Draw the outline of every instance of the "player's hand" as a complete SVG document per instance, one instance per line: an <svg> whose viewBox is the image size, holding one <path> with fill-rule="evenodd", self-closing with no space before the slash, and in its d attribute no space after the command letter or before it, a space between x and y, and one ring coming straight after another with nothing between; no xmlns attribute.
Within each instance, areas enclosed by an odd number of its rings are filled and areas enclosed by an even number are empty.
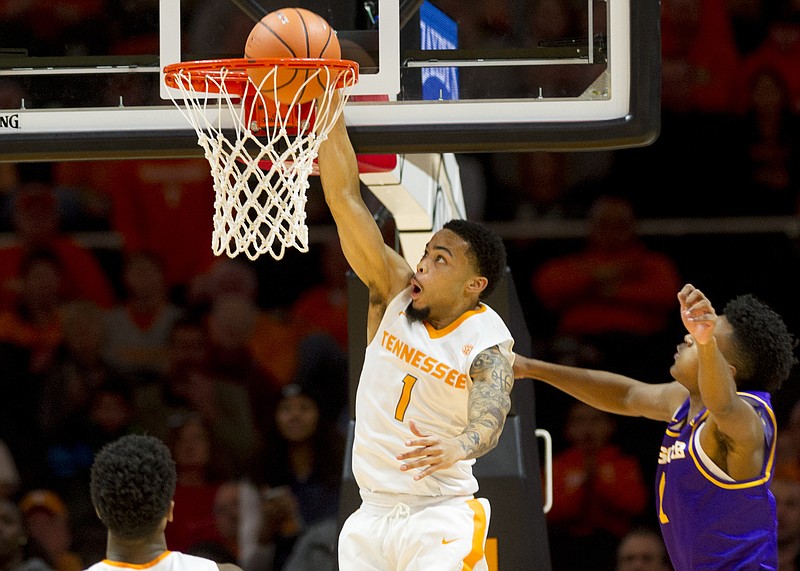
<svg viewBox="0 0 800 571"><path fill-rule="evenodd" d="M456 462L464 458L464 452L457 439L445 439L423 433L412 419L408 424L415 438L406 441L406 446L414 450L399 454L395 457L403 462L400 467L400 471L408 471L417 468L422 469L414 475L414 480L419 480L439 470L445 469L451 466Z"/></svg>
<svg viewBox="0 0 800 571"><path fill-rule="evenodd" d="M701 291L690 284L686 284L678 294L681 310L681 319L688 332L692 335L697 343L703 345L707 344L712 338L717 319L716 312L708 299Z"/></svg>
<svg viewBox="0 0 800 571"><path fill-rule="evenodd" d="M288 486L279 486L274 488L265 487L262 491L262 526L260 532L260 540L265 543L271 543L277 535L290 537L299 533L302 528L302 519L299 514L299 502Z"/></svg>

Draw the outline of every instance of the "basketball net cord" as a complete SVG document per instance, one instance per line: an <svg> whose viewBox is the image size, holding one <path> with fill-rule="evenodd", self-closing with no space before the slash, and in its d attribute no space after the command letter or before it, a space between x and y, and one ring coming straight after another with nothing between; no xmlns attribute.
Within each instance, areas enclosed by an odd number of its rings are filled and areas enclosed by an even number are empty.
<svg viewBox="0 0 800 571"><path fill-rule="evenodd" d="M323 65L309 72L303 87L319 77L326 90L318 99L301 105L297 102L301 89L290 104L277 106L264 92L270 89L277 93L277 64L264 69L265 74L258 84L248 75L245 82L239 74L237 83L229 79L230 71L225 67L214 73L203 73L200 83L189 71L181 70L175 77L175 83L183 98L183 104L170 92L172 100L197 133L198 141L210 166L215 194L212 242L212 251L218 256L225 252L231 258L243 252L251 261L268 251L276 261L282 258L287 248L308 252L308 231L305 208L307 200L308 178L313 171L319 149L343 110L357 77L351 69L337 70ZM242 93L230 93L228 83L245 87ZM341 95L334 105L333 93L338 87Z"/></svg>

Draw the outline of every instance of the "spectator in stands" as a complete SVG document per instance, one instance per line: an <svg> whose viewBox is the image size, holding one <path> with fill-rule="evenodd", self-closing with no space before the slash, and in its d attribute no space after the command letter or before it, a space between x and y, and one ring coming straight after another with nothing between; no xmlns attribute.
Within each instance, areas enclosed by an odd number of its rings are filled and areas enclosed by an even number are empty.
<svg viewBox="0 0 800 571"><path fill-rule="evenodd" d="M275 488L263 487L262 515L259 542L264 548L260 556L267 558L260 562L260 566L277 571L281 571L299 539L303 535L305 528L303 519L300 513L299 501L288 486L280 486Z"/></svg>
<svg viewBox="0 0 800 571"><path fill-rule="evenodd" d="M300 358L293 383L306 388L309 393L314 395L320 408L321 423L336 423L342 433L346 432L348 387L348 357L334 338L326 333L310 333L299 344L298 351Z"/></svg>
<svg viewBox="0 0 800 571"><path fill-rule="evenodd" d="M0 571L55 571L46 559L46 553L29 537L25 528L22 513L16 504L10 500L0 498L0 521L3 527L3 532L0 536Z"/></svg>
<svg viewBox="0 0 800 571"><path fill-rule="evenodd" d="M246 389L240 385L220 379L209 371L209 344L204 315L191 314L177 321L170 335L166 373L154 382L139 386L134 389L136 424L145 432L166 440L171 420L187 413L198 414L207 425L219 460L227 464L231 470L242 471L248 466L259 441L249 396Z"/></svg>
<svg viewBox="0 0 800 571"><path fill-rule="evenodd" d="M231 561L235 562L246 571L270 571L268 564L273 558L273 551L259 542L259 535L262 521L260 492L252 482L246 479L234 478L222 483L218 489L214 503L214 515L217 529L224 541L220 546L235 557Z"/></svg>
<svg viewBox="0 0 800 571"><path fill-rule="evenodd" d="M291 317L300 337L316 332L324 332L333 337L339 345L342 351L348 351L348 292L347 275L350 270L337 239L322 244L320 260L323 278L322 282L304 290L290 308Z"/></svg>
<svg viewBox="0 0 800 571"><path fill-rule="evenodd" d="M52 184L40 182L27 182L23 181L13 194L13 221L17 242L0 248L0 300L6 306L13 306L24 292L21 279L24 260L34 252L44 250L52 252L62 270L63 294L65 300L88 299L103 307L110 307L114 301L114 293L110 281L93 253L60 231L60 217Z"/></svg>
<svg viewBox="0 0 800 571"><path fill-rule="evenodd" d="M182 415L174 419L167 441L176 464L177 482L174 498L175 504L172 521L165 531L167 542L171 549L178 551L187 551L194 545L204 541L223 543L223 539L217 530L214 517L214 502L219 486L227 478L221 471L226 469L218 454L221 450L213 445L208 425L197 415Z"/></svg>
<svg viewBox="0 0 800 571"><path fill-rule="evenodd" d="M137 252L129 255L125 260L123 271L123 279L126 293L123 302L110 310L106 318L106 332L105 355L107 362L121 373L143 382L165 373L169 335L175 322L180 318L183 310L170 301L161 262L155 255L145 252Z"/></svg>
<svg viewBox="0 0 800 571"><path fill-rule="evenodd" d="M73 535L67 507L60 497L53 490L37 489L25 494L19 504L30 537L38 543L45 551L55 571L80 571L86 567L80 556L72 550Z"/></svg>
<svg viewBox="0 0 800 571"><path fill-rule="evenodd" d="M570 347L571 358L580 353L574 348L588 346L593 350L580 352L599 360L589 364L628 368L637 365L630 360L631 351L646 351L661 339L674 305L674 292L680 288L680 277L675 263L668 256L648 248L637 233L637 221L630 202L622 197L601 196L593 204L588 216L588 233L582 251L545 261L534 273L532 279L533 290L544 307L558 318L555 349L562 345Z"/></svg>
<svg viewBox="0 0 800 571"><path fill-rule="evenodd" d="M666 111L681 113L697 112L727 114L735 111L735 88L737 75L740 71L741 57L736 45L731 21L723 0L665 0L662 6L662 102Z"/></svg>
<svg viewBox="0 0 800 571"><path fill-rule="evenodd" d="M800 480L783 476L776 475L771 484L770 488L775 498L776 505L778 550L778 568L782 571L796 571L800 569Z"/></svg>
<svg viewBox="0 0 800 571"><path fill-rule="evenodd" d="M132 394L128 386L122 379L112 376L87 377L84 382L81 378L69 376L65 377L53 376L48 380L55 384L61 379L65 385L62 393L61 388L50 383L47 395L50 410L57 410L58 403L52 399L62 396L66 411L64 415L57 415L52 425L42 419L42 423L50 427L44 435L43 449L46 455L47 471L43 476L44 484L58 493L67 506L74 535L74 548L84 561L91 561L102 557L105 531L92 508L89 492L89 479L91 466L95 453L105 444L120 436L134 431Z"/></svg>
<svg viewBox="0 0 800 571"><path fill-rule="evenodd" d="M261 541L266 544L275 543L274 570L281 570L293 547L305 528L337 516L344 449L343 437L321 413L319 398L309 387L293 384L284 387L275 412L272 436L266 440L266 451L260 456L262 460L252 480L264 491L263 521Z"/></svg>
<svg viewBox="0 0 800 571"><path fill-rule="evenodd" d="M269 314L260 310L254 301L240 294L225 294L214 299L207 319L207 328L209 343L209 375L216 380L245 390L251 405L251 417L257 420L257 428L260 434L264 434L272 405L281 385L289 381L277 381L274 375L280 366L286 366L291 362L292 368L283 374L293 374L296 364L294 357L298 351L293 336L288 339L276 336L260 337L266 330L264 326L270 319ZM291 331L289 324L283 330L278 322L274 328L268 330L279 335ZM267 373L261 365L270 362L277 366ZM269 338L270 343L261 343Z"/></svg>
<svg viewBox="0 0 800 571"><path fill-rule="evenodd" d="M0 341L22 348L29 354L28 374L44 375L53 366L58 349L62 341L62 321L60 312L63 302L63 268L55 253L45 250L34 250L22 260L20 265L21 295L12 307L0 309Z"/></svg>
<svg viewBox="0 0 800 571"><path fill-rule="evenodd" d="M215 260L210 246L213 227L214 198L213 183L207 162L201 158L182 159L107 161L77 164L81 167L61 172L63 182L79 188L87 188L104 193L111 198L113 227L122 235L124 254L146 251L153 253L162 261L165 279L174 299L181 300L185 290L196 276L208 270Z"/></svg>
<svg viewBox="0 0 800 571"><path fill-rule="evenodd" d="M672 567L669 561L664 543L659 532L647 527L638 527L633 529L624 536L618 545L615 571L672 571Z"/></svg>
<svg viewBox="0 0 800 571"><path fill-rule="evenodd" d="M248 385L256 412L260 415L265 410L264 405L275 396L280 387L291 382L297 367L299 337L297 330L284 310L264 311L258 306L259 282L254 267L240 260L220 258L210 270L196 279L190 292L190 304L209 308L210 363L213 369L238 377L240 382ZM281 351L275 352L273 347L281 347ZM258 381L250 382L255 377Z"/></svg>
<svg viewBox="0 0 800 571"><path fill-rule="evenodd" d="M644 513L647 506L648 494L638 459L624 453L613 441L615 422L613 416L575 400L568 409L564 430L569 447L555 456L553 460L553 495L556 500L547 516L555 568L576 571L583 569L609 568L613 565L615 549L619 541L632 527L636 519ZM594 555L590 558L586 557L587 552Z"/></svg>
<svg viewBox="0 0 800 571"><path fill-rule="evenodd" d="M190 306L210 307L214 300L229 294L240 294L256 303L259 293L259 286L258 277L252 264L237 258L219 257L207 271L195 277L187 294L187 301Z"/></svg>
<svg viewBox="0 0 800 571"><path fill-rule="evenodd" d="M800 213L800 107L794 110L787 74L775 63L760 62L760 58L754 57L747 61L742 75L744 84L740 89L746 98L744 119L745 163L744 197L741 213L751 215L794 215Z"/></svg>
<svg viewBox="0 0 800 571"><path fill-rule="evenodd" d="M60 309L60 343L50 365L43 375L43 385L39 418L43 433L48 437L62 438L65 432L86 420L91 400L96 389L112 377L112 372L103 359L105 337L104 312L90 301L78 301L67 304Z"/></svg>
<svg viewBox="0 0 800 571"><path fill-rule="evenodd" d="M546 152L519 153L513 157L518 160L518 187L520 191L519 201L514 212L514 219L520 221L531 221L545 219L558 219L568 217L570 213L566 211L570 206L570 201L567 195L569 189L567 177L568 173L567 166L568 157L564 153Z"/></svg>
<svg viewBox="0 0 800 571"><path fill-rule="evenodd" d="M790 106L795 113L800 113L800 4L795 0L781 0L775 3L776 13L769 23L767 34L763 41L745 60L745 70L767 67L777 70L785 80L788 91Z"/></svg>

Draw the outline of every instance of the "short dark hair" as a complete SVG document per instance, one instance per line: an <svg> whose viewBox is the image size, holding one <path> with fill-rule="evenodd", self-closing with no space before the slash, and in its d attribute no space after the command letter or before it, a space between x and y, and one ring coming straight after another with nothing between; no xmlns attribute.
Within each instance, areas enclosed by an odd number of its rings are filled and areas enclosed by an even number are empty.
<svg viewBox="0 0 800 571"><path fill-rule="evenodd" d="M91 470L90 489L92 502L101 520L112 533L124 539L143 539L154 533L169 510L176 486L176 468L168 447L160 440L152 436L142 435L126 435L106 445L97 453Z"/></svg>
<svg viewBox="0 0 800 571"><path fill-rule="evenodd" d="M749 293L732 299L725 307L723 313L733 329L733 346L735 354L730 359L736 368L736 382L739 389L761 390L771 392L778 390L789 375L792 367L797 361L793 351L797 341L789 332L782 318L766 304Z"/></svg>
<svg viewBox="0 0 800 571"><path fill-rule="evenodd" d="M504 274L506 268L507 260L505 245L499 235L483 224L461 219L452 219L444 224L443 228L453 232L466 241L469 246L469 252L476 269L480 275L487 278L488 282L487 286L480 294L480 299L484 300L492 293Z"/></svg>

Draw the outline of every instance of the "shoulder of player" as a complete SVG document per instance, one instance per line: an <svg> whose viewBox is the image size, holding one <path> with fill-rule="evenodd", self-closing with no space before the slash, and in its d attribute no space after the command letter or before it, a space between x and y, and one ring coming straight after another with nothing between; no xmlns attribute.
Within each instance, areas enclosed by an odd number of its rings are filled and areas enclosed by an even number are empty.
<svg viewBox="0 0 800 571"><path fill-rule="evenodd" d="M388 305L402 292L410 286L410 281L413 276L413 272L404 259L399 260L401 261L394 260L389 263L386 270L385 279L377 279L366 284L369 292L369 305L373 308L385 311Z"/></svg>
<svg viewBox="0 0 800 571"><path fill-rule="evenodd" d="M218 568L222 571L243 571L239 566L231 563L217 563Z"/></svg>
<svg viewBox="0 0 800 571"><path fill-rule="evenodd" d="M715 412L709 409L708 424L712 426L720 441L731 444L736 440L743 441L751 440L754 444L759 445L763 437L765 427L768 422L767 417L773 415L770 405L749 394L743 393L738 393L737 407L731 408L727 418L719 411Z"/></svg>
<svg viewBox="0 0 800 571"><path fill-rule="evenodd" d="M492 377L491 372L507 369L513 380L512 364L499 348L497 344L482 350L476 355L470 366L470 376L476 381L480 380L487 377Z"/></svg>

